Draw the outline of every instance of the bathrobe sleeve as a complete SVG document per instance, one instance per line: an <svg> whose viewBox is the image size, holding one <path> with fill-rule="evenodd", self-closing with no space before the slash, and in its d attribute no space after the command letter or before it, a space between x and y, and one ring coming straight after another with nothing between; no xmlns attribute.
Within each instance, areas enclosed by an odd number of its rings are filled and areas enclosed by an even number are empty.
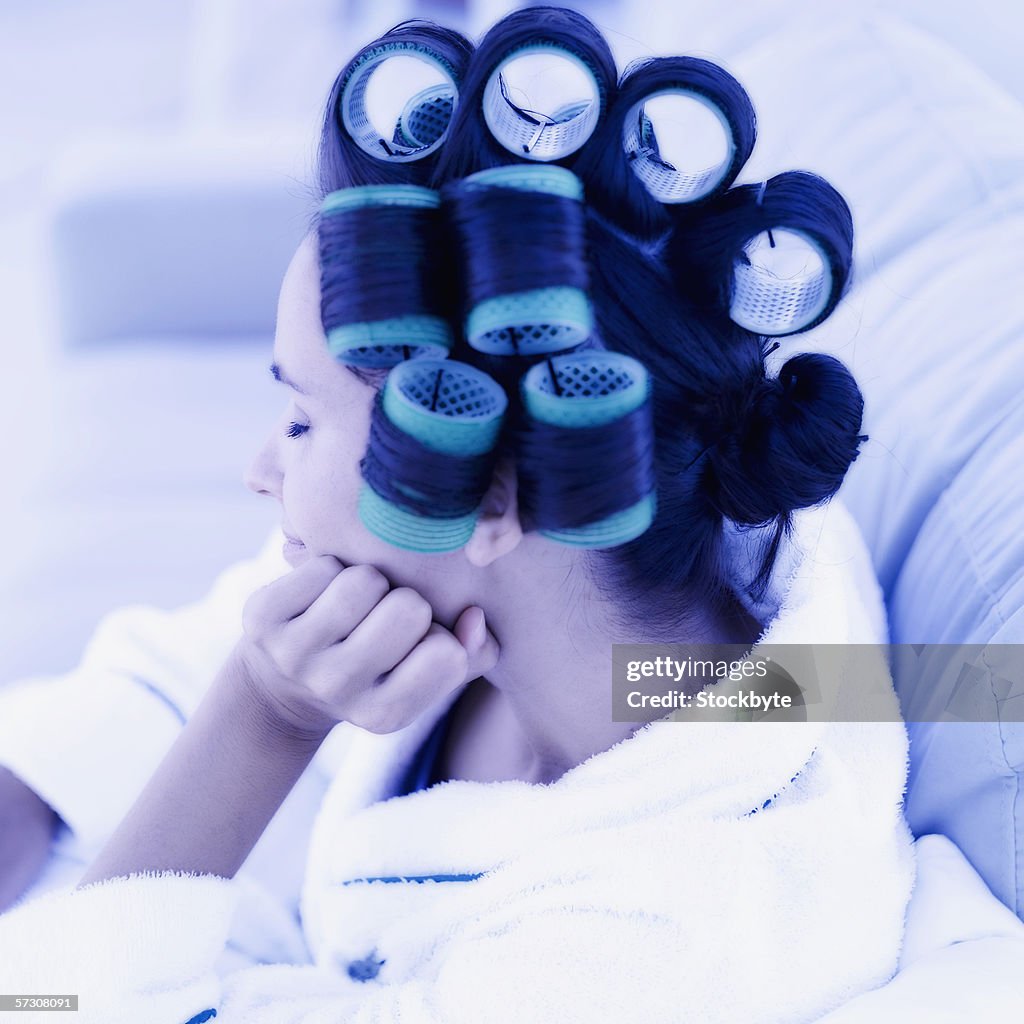
<svg viewBox="0 0 1024 1024"><path fill-rule="evenodd" d="M903 1024L922 1019L937 1024L1018 1019L1024 1007L1024 923L995 898L958 848L944 835L927 835L916 840L917 879L907 913L905 933L898 972L888 984L858 997L819 1020L818 1024Z"/></svg>
<svg viewBox="0 0 1024 1024"><path fill-rule="evenodd" d="M315 967L286 964L247 968L222 976L215 966L226 945L241 894L235 880L183 872L143 872L126 877L109 879L80 889L64 886L18 904L0 916L0 990L5 993L79 995L78 1024L198 1024L209 1019L286 1024L291 1021L338 1020L339 1008L355 1011L362 993L353 980ZM50 1021L53 1012L19 1012L19 1024ZM222 1011L226 992L234 988L242 992L234 1010Z"/></svg>
<svg viewBox="0 0 1024 1024"><path fill-rule="evenodd" d="M661 969L662 959L635 951L671 948L673 923L669 918L605 913L591 905L567 906L556 913L514 913L509 920L483 921L475 937L448 945L444 961L423 964L423 979L384 985L352 978L347 971L308 965L261 965L218 977L213 965L223 946L237 898L233 882L216 876L161 872L112 879L76 890L47 893L0 916L0 983L6 992L79 994L79 1024L198 1024L215 1018L217 1024L386 1024L405 1021L428 1024L470 1024L556 1020L568 1024L639 1020L676 1024L678 1018L666 1003L665 992L672 984ZM607 970L610 951L619 967L613 975Z"/></svg>
<svg viewBox="0 0 1024 1024"><path fill-rule="evenodd" d="M606 913L592 904L571 901L545 912L511 914L482 926L470 939L448 944L443 962L425 962L420 978L386 985L350 978L347 971L314 966L268 965L247 968L218 978L212 967L228 929L236 898L232 880L179 873L150 873L102 882L78 891L48 894L0 916L0 983L5 991L79 993L81 1024L146 1021L150 1024L258 1024L391 1024L395 1022L470 1024L552 1020L568 1023L630 1020L677 1022L679 1007L690 1009L685 992L676 1004L670 997L679 976L665 972L665 951L672 951L676 924L669 915ZM829 1024L926 1019L937 1021L1000 1019L999 1011L1019 1006L1024 987L1024 926L990 894L956 848L942 836L918 840L919 876L910 910L900 972L888 985L855 999L822 1019Z"/></svg>
<svg viewBox="0 0 1024 1024"><path fill-rule="evenodd" d="M241 609L252 591L288 570L280 553L281 535L275 530L257 557L234 564L218 576L209 592L200 600L170 611L143 605L124 606L102 618L75 669L66 674L26 678L0 688L0 762L22 780L58 813L85 848L99 847L121 821L190 716L241 633Z"/></svg>

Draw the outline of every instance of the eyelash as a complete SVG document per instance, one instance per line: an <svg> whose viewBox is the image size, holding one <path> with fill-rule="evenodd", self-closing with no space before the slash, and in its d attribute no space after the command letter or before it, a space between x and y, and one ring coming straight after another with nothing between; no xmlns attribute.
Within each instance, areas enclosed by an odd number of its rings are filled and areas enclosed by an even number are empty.
<svg viewBox="0 0 1024 1024"><path fill-rule="evenodd" d="M306 433L310 429L308 425L298 423L293 421L289 425L286 431L286 435L292 438L296 438Z"/></svg>

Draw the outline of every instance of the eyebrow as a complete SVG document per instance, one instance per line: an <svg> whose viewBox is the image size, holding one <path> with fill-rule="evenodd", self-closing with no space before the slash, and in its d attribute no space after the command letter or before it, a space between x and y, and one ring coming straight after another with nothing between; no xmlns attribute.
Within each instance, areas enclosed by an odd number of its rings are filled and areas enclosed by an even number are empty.
<svg viewBox="0 0 1024 1024"><path fill-rule="evenodd" d="M275 362L270 365L269 370L275 380L285 384L300 394L305 395L309 395L306 391L300 387L286 375L278 364Z"/></svg>

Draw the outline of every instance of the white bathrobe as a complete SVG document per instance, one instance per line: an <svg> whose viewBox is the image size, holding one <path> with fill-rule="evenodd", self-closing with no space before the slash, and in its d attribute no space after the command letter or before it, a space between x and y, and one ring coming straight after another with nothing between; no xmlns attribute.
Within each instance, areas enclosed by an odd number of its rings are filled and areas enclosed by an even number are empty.
<svg viewBox="0 0 1024 1024"><path fill-rule="evenodd" d="M906 732L898 721L853 723L652 723L548 785L454 781L395 798L395 787L417 748L456 694L403 730L380 737L343 724L334 730L307 771L331 779L309 837L297 831L294 844L308 851L300 901L301 932L287 902L241 873L233 880L166 871L109 880L73 892L68 883L26 900L0 919L0 992L79 994L81 1022L183 1024L216 1018L217 1024L458 1022L811 1021L888 980L897 969L914 874L914 845L900 812L907 762ZM760 643L882 643L887 639L881 595L856 526L841 503L799 513L793 544L783 551L765 601L750 608L770 620ZM234 948L291 950L285 962L237 968ZM734 536L737 581L749 574L755 533ZM269 581L288 568L267 549L262 557ZM894 695L878 711L896 719Z"/></svg>

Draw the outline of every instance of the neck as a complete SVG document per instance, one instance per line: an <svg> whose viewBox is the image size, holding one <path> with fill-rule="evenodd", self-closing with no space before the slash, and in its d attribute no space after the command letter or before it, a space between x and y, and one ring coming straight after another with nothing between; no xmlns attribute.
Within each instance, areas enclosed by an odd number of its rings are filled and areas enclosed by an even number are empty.
<svg viewBox="0 0 1024 1024"><path fill-rule="evenodd" d="M473 699L492 727L489 734L502 737L506 762L517 766L515 777L532 782L551 782L575 766L632 735L644 722L612 722L610 712L613 642L664 642L666 638L635 633L617 636L609 626L609 610L589 593L585 599L567 603L583 610L555 630L551 625L558 620L549 601L527 602L516 609L515 617L496 624L503 656L485 680L478 681ZM752 646L761 634L761 625L737 604L721 613L707 607L693 608L685 631L670 638L679 643L741 643Z"/></svg>

